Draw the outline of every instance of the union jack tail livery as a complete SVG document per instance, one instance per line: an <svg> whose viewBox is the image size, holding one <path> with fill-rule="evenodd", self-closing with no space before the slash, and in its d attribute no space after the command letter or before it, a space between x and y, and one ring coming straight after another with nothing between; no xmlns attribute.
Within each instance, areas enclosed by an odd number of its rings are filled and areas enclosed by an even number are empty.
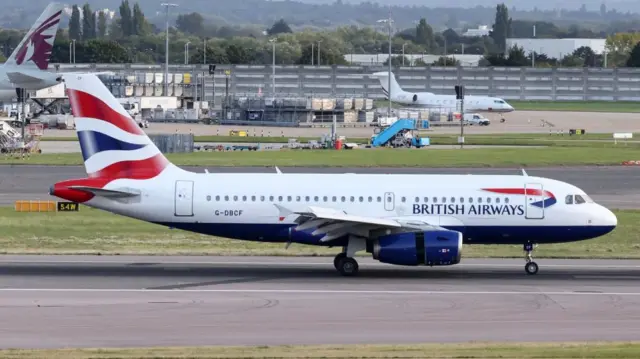
<svg viewBox="0 0 640 359"><path fill-rule="evenodd" d="M64 5L57 3L51 3L46 8L5 63L9 66L32 67L41 70L47 70L50 62L53 46L59 26Z"/></svg>
<svg viewBox="0 0 640 359"><path fill-rule="evenodd" d="M150 139L109 91L97 76L86 74L78 75L70 74L64 77L67 93L75 119L76 127L86 171L90 178L112 178L148 179L157 176L168 166L169 162Z"/></svg>

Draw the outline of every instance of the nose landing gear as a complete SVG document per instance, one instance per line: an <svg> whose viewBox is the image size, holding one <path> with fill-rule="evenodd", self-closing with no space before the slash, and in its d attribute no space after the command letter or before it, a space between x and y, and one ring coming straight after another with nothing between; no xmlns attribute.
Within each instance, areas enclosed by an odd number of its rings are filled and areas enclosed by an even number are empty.
<svg viewBox="0 0 640 359"><path fill-rule="evenodd" d="M537 274L539 268L538 267L537 263L533 261L532 254L535 247L535 245L529 242L529 243L524 244L524 250L526 253L525 259L527 263L525 265L525 269L526 273L530 275L534 275Z"/></svg>

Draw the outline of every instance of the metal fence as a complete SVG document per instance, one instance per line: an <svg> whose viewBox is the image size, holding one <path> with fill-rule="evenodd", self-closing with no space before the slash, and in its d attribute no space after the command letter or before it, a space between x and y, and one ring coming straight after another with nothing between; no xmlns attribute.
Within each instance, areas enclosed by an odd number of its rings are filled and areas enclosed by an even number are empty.
<svg viewBox="0 0 640 359"><path fill-rule="evenodd" d="M626 68L553 68L475 67L398 67L393 70L400 85L407 91L428 91L440 94L453 94L455 84L465 84L468 94L497 96L510 100L601 101L640 101L640 69ZM204 74L205 98L221 98L229 94L252 97L261 94L269 97L274 92L276 96L349 97L384 98L379 81L369 76L375 72L388 70L386 66L276 66L274 82L272 76L272 67L267 65L218 65L214 75L208 75L208 65L171 65L170 73ZM144 73L155 74L154 78L162 83L163 66L159 65L71 64L59 64L60 71L86 71L90 70L113 71L127 75ZM271 88L275 81L275 93Z"/></svg>
<svg viewBox="0 0 640 359"><path fill-rule="evenodd" d="M193 152L194 148L194 134L156 134L154 135L149 135L150 139L162 153L188 153Z"/></svg>

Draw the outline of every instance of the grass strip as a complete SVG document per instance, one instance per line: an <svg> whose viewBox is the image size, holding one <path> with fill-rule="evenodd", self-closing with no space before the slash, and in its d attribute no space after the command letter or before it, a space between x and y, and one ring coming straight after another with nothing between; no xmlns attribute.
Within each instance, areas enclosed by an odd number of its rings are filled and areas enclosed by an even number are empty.
<svg viewBox="0 0 640 359"><path fill-rule="evenodd" d="M237 255L255 256L259 255L304 256L333 256L341 249L294 244L285 250L285 243L268 243L244 241L201 235L164 227L82 206L79 212L39 213L15 212L13 207L0 207L0 254L71 254L116 255ZM536 258L640 258L640 210L617 210L619 225L613 232L596 239L572 243L540 245L536 250ZM522 256L521 245L471 245L464 248L463 258L502 258Z"/></svg>
<svg viewBox="0 0 640 359"><path fill-rule="evenodd" d="M67 359L103 358L141 359L160 358L298 358L302 359L337 358L361 359L366 358L456 358L479 359L511 358L526 359L540 358L553 359L585 358L594 359L616 358L621 359L636 359L640 357L640 342L572 342L570 343L477 343L443 344L392 345L294 346L194 347L99 349L26 350L0 350L0 358L22 359L26 358Z"/></svg>
<svg viewBox="0 0 640 359"><path fill-rule="evenodd" d="M628 160L640 160L639 146L629 145L619 145L615 147L605 144L592 147L509 148L482 148L418 150L386 149L336 150L297 150L261 151L203 152L168 154L167 158L177 165L228 167L247 166L331 167L504 167L595 165L617 165ZM82 165L82 158L79 153L63 153L61 154L37 154L28 158L0 157L0 164L61 165Z"/></svg>

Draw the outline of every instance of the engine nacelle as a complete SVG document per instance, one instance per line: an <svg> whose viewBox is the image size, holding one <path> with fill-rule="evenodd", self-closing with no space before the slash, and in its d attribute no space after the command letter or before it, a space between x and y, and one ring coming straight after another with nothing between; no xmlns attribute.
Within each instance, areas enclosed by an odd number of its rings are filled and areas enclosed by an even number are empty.
<svg viewBox="0 0 640 359"><path fill-rule="evenodd" d="M461 259L463 238L462 240L462 233L455 231L439 230L437 231L413 232L391 234L379 237L374 243L371 251L374 259L378 260L383 263L411 266L425 265L432 266L453 265L459 263Z"/></svg>

